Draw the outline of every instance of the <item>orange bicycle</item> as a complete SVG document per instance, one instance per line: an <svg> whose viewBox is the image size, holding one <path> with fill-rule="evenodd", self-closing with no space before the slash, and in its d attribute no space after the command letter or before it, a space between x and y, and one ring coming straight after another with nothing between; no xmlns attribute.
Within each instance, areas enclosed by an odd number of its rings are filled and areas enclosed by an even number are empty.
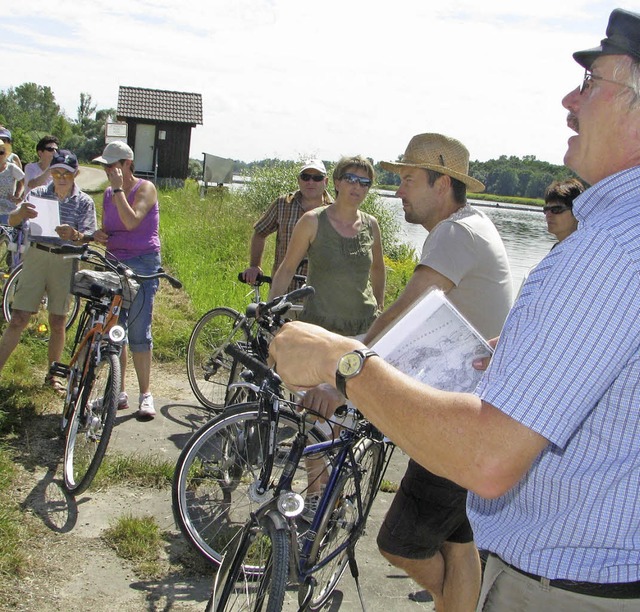
<svg viewBox="0 0 640 612"><path fill-rule="evenodd" d="M62 428L65 434L64 469L64 487L74 495L81 493L90 485L104 457L115 421L121 381L120 353L126 336L125 330L117 323L121 309L129 307L136 295L141 281L159 278L167 279L174 287L181 288L181 283L160 269L152 275L138 275L123 264L101 252L84 246L61 246L56 252L79 259L101 269L83 269L75 273L71 293L86 300L75 335L71 358L68 364L53 362L49 374L67 378L67 389L62 416Z"/></svg>

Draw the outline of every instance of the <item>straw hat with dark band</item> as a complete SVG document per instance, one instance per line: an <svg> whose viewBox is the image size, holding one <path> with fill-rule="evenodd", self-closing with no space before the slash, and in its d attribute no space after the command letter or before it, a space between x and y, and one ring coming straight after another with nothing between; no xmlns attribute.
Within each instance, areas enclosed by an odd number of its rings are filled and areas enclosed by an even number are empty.
<svg viewBox="0 0 640 612"><path fill-rule="evenodd" d="M469 169L469 152L463 144L457 140L440 134L427 133L414 136L407 147L401 162L380 162L381 167L386 170L398 173L402 168L413 167L426 169L450 176L466 184L470 191L476 193L484 191L485 187L481 182L468 175Z"/></svg>

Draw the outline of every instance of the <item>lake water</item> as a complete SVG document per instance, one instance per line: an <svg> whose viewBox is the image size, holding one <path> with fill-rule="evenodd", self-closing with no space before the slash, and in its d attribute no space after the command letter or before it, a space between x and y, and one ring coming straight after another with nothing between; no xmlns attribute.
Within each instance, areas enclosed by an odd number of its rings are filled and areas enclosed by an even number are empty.
<svg viewBox="0 0 640 612"><path fill-rule="evenodd" d="M497 228L505 245L510 263L515 291L517 292L525 275L535 265L547 254L556 240L552 235L547 232L545 219L541 211L515 210L482 205L477 207L490 218ZM427 232L422 226L409 224L405 221L401 200L394 197L383 197L384 201L396 211L401 225L403 240L415 248L417 254L420 255Z"/></svg>

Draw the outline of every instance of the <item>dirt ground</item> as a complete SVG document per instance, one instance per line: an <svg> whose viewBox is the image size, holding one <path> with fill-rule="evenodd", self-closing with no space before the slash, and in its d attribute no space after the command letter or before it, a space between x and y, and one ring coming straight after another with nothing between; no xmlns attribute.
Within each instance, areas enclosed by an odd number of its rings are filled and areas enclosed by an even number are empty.
<svg viewBox="0 0 640 612"><path fill-rule="evenodd" d="M53 414L42 417L36 433L30 435L16 458L24 469L24 477L17 493L19 503L40 534L39 543L31 552L35 569L0 596L0 610L49 612L90 610L119 612L204 610L211 589L213 573L189 548L174 523L170 489L154 490L129 486L88 491L75 500L66 494L60 481L62 445L58 432L59 416ZM152 454L164 459L174 460L189 437L206 419L206 414L193 397L182 365L154 364L152 389L156 402L157 418L149 422L137 421L134 410L120 411L107 452ZM375 546L375 535L392 498L391 494L380 493L374 504L367 529L356 550L363 596L368 611L433 610L432 602L412 602L406 595L418 589L413 582L382 559ZM152 578L136 576L131 563L120 558L101 538L103 531L119 517L126 514L154 517L164 535L160 575ZM362 609L353 578L346 572L326 610L356 611ZM387 477L398 483L406 463L406 457L397 450ZM134 401L138 393L133 371L128 371L129 395ZM297 593L293 590L288 594L284 610L296 610Z"/></svg>

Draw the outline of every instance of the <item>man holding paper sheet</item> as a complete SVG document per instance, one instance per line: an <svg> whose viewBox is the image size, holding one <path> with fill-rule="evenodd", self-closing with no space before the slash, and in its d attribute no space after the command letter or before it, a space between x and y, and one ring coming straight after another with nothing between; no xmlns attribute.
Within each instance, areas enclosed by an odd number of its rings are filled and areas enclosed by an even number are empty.
<svg viewBox="0 0 640 612"><path fill-rule="evenodd" d="M37 206L27 200L9 216L9 223L14 226L31 219L30 246L25 253L21 277L15 292L11 320L0 340L0 371L19 342L22 332L27 325L32 314L38 310L45 291L48 298L50 337L48 345L48 363L61 360L65 339L65 326L71 280L75 266L74 261L52 252L52 249L66 243L80 243L91 239L97 228L95 206L91 197L79 190L74 180L79 170L77 157L67 149L55 153L49 167L53 183L32 190L29 195L37 202ZM48 374L44 382L60 394L65 392L64 384ZM39 218L48 217L48 222L37 223Z"/></svg>
<svg viewBox="0 0 640 612"><path fill-rule="evenodd" d="M410 455L434 472L469 488L467 511L478 546L489 551L478 608L484 612L555 612L640 610L640 336L637 325L640 320L640 14L615 8L599 46L572 54L583 71L562 100L568 127L574 132L568 140L564 163L591 186L574 200L573 210L579 228L549 252L529 276L507 318L490 365L474 393L448 393L414 381L373 355L346 382L345 391L365 415ZM270 355L286 385L299 389L336 381L337 364L364 345L314 326L296 322L286 324L270 345ZM534 64L522 69L538 71L543 83L549 79L549 67Z"/></svg>

